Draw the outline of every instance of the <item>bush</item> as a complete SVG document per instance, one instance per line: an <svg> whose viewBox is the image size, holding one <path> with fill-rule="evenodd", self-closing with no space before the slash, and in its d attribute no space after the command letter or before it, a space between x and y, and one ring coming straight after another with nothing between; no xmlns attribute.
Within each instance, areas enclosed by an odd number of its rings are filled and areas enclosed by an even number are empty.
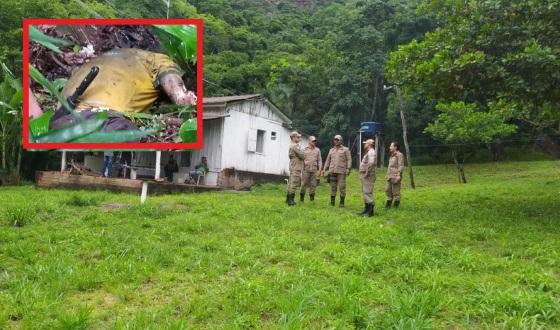
<svg viewBox="0 0 560 330"><path fill-rule="evenodd" d="M33 222L35 217L35 212L31 208L17 207L12 207L5 210L5 218L8 225L16 227L22 227L28 224Z"/></svg>

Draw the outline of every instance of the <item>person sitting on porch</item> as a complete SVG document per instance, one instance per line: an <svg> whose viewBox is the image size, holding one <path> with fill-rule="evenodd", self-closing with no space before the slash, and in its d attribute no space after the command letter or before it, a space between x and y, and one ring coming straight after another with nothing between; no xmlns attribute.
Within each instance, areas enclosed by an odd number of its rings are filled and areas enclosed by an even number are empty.
<svg viewBox="0 0 560 330"><path fill-rule="evenodd" d="M201 163L195 166L195 170L191 171L190 174L191 182L195 184L198 180L198 178L208 172L209 168L208 169L207 157L202 157L201 159Z"/></svg>
<svg viewBox="0 0 560 330"><path fill-rule="evenodd" d="M178 172L178 166L177 162L174 158L172 154L171 156L170 154L168 162L164 167L165 175L168 181L171 182L173 181L173 174L174 172Z"/></svg>

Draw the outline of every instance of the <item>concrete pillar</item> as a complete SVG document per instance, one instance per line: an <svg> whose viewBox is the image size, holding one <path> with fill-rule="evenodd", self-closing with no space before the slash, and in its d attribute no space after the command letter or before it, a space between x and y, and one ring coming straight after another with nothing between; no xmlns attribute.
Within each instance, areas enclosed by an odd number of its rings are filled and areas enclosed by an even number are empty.
<svg viewBox="0 0 560 330"><path fill-rule="evenodd" d="M147 198L148 183L145 181L143 181L142 184L141 196L140 203L143 204L144 204Z"/></svg>
<svg viewBox="0 0 560 330"><path fill-rule="evenodd" d="M66 151L64 150L62 150L61 168L61 174L66 168L66 162L67 164L66 157Z"/></svg>
<svg viewBox="0 0 560 330"><path fill-rule="evenodd" d="M160 179L161 161L161 151L159 150L157 151L156 152L156 156L155 173L154 178L155 180L159 180Z"/></svg>

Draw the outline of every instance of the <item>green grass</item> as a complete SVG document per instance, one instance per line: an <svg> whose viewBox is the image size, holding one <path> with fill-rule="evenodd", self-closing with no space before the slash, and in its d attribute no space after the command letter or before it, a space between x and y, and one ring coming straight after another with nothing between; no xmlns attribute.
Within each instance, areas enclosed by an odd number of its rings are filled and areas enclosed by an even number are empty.
<svg viewBox="0 0 560 330"><path fill-rule="evenodd" d="M376 217L369 219L355 216L362 206L356 174L350 176L346 210L328 207L328 188L322 183L315 204L307 202L292 208L285 207L285 185L264 185L249 193L225 192L148 197L148 204L140 207L137 195L36 189L31 186L0 188L0 328L47 329L107 329L262 328L482 329L560 329L560 162L542 161L467 166L468 185L458 184L453 165L416 167L417 189L412 192L405 177L401 210L383 211L383 173L379 173L376 188Z"/></svg>

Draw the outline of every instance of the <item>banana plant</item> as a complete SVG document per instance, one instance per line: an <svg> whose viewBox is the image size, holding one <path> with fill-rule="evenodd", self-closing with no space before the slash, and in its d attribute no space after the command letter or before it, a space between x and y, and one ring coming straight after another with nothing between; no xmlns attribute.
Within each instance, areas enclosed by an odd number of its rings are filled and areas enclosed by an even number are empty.
<svg viewBox="0 0 560 330"><path fill-rule="evenodd" d="M20 146L21 142L22 90L21 80L15 77L5 64L0 63L1 70L0 71L1 76L0 85L0 137L1 159L1 169L5 172L10 172L19 177L21 162L21 150Z"/></svg>
<svg viewBox="0 0 560 330"><path fill-rule="evenodd" d="M196 63L197 47L197 33L196 26L192 25L154 25L154 31L159 38L161 44L169 56L184 69L187 70Z"/></svg>

